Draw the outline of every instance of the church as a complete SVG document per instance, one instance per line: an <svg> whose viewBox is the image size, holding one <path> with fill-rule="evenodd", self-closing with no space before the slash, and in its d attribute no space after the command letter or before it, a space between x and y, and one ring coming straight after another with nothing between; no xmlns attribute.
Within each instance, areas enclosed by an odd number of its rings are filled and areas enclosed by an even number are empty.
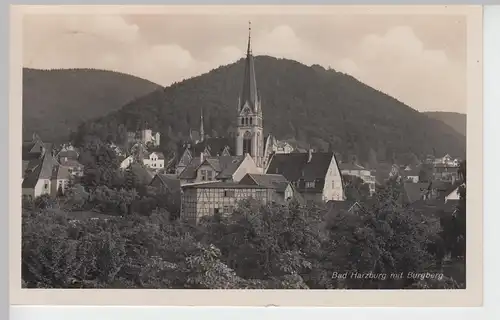
<svg viewBox="0 0 500 320"><path fill-rule="evenodd" d="M191 143L185 143L179 153L180 155L174 172L179 176L186 168L194 166L193 161L199 165L200 158L205 159L224 157L235 157L240 160L248 156L253 160L257 173L265 173L270 158L273 153L289 153L293 151L293 147L287 143L278 140L270 134L264 137L264 117L260 93L258 89L255 68L255 61L252 53L251 40L251 28L249 28L248 42L247 47L241 92L237 104L237 108L236 117L234 125L236 129L233 137L206 137L204 129L203 109L200 113L200 127L199 132L191 131Z"/></svg>

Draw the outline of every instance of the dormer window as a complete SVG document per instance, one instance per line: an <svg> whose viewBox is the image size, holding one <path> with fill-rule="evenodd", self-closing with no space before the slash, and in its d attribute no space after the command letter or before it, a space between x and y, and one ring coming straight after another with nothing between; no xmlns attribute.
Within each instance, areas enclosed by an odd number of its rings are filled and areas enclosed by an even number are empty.
<svg viewBox="0 0 500 320"><path fill-rule="evenodd" d="M306 188L315 188L315 181L309 181L307 182L306 183Z"/></svg>

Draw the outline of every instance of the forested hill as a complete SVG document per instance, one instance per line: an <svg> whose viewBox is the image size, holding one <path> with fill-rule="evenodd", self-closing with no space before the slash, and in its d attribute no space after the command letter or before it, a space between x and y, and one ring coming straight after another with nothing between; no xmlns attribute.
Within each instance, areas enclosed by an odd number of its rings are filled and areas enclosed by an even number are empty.
<svg viewBox="0 0 500 320"><path fill-rule="evenodd" d="M345 74L315 66L309 67L295 61L259 55L256 59L257 83L262 100L265 132L272 133L280 139L292 138L310 143L316 148L333 150L347 157L351 154L357 155L359 160L398 161L428 154L460 156L465 156L465 137L440 121L432 119L389 96L374 89ZM206 74L177 83L133 101L117 111L98 121L114 132L119 124L125 124L129 130L137 128L145 123L163 133L161 140L164 148L173 139L179 139L179 132L186 136L190 128L198 129L200 108L204 109L205 131L210 133L214 129L218 135L226 135L232 131L243 74L243 59L233 64L220 67Z"/></svg>
<svg viewBox="0 0 500 320"><path fill-rule="evenodd" d="M464 114L453 112L426 112L425 114L432 118L439 120L443 122L454 129L459 133L465 136L466 134L466 115Z"/></svg>
<svg viewBox="0 0 500 320"><path fill-rule="evenodd" d="M81 121L103 116L120 108L131 100L149 93L161 87L149 81L132 76L116 72L88 69L39 70L24 68L23 73L23 135L28 136L35 132L45 141L56 141L67 138L71 130L75 130Z"/></svg>

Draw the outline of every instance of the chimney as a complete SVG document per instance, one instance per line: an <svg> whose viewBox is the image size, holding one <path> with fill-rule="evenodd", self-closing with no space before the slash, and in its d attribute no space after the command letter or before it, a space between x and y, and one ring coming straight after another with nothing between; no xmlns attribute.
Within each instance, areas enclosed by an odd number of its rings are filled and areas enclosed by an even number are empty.
<svg viewBox="0 0 500 320"><path fill-rule="evenodd" d="M310 147L308 151L308 156L307 163L310 163L312 159L312 155L313 151Z"/></svg>

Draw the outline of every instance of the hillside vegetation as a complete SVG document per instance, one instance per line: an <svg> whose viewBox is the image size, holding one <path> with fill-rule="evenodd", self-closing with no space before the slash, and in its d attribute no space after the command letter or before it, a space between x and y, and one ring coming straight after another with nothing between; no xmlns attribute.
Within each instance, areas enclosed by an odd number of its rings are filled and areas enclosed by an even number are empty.
<svg viewBox="0 0 500 320"><path fill-rule="evenodd" d="M466 115L464 114L452 112L426 112L425 114L434 119L439 120L446 124L455 130L459 133L465 136L466 134Z"/></svg>
<svg viewBox="0 0 500 320"><path fill-rule="evenodd" d="M348 75L316 66L309 67L295 61L259 55L256 59L257 84L262 98L265 133L271 132L280 139L293 139L309 143L315 148L335 150L345 158L355 155L362 162L387 161L407 162L427 154L465 156L465 137L440 121L432 119L397 100L362 83ZM200 109L204 109L205 131L214 135L228 135L232 133L243 73L243 59L233 64L219 67L206 74L177 83L130 102L121 109L79 130L88 133L90 129L100 131L99 136L116 136L117 128L124 124L129 131L145 125L161 132L163 146L188 134L190 128L198 129Z"/></svg>
<svg viewBox="0 0 500 320"><path fill-rule="evenodd" d="M25 69L23 71L23 134L25 138L35 132L44 140L51 141L58 141L62 139L66 139L71 131L76 129L80 122L105 115L120 108L131 100L149 93L159 88L159 86L149 81L132 76L116 72L86 69L52 70Z"/></svg>

